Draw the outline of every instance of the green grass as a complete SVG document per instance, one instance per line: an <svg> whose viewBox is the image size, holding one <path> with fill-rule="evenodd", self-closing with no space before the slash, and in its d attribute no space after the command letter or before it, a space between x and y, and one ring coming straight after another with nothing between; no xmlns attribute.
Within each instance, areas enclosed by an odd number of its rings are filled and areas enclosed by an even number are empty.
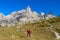
<svg viewBox="0 0 60 40"><path fill-rule="evenodd" d="M57 40L54 33L52 32L48 29L46 29L46 26L48 23L47 24L43 23L36 22L34 23L28 23L24 25L17 25L17 24L14 26L9 26L11 27L6 26L4 27L0 27L0 40ZM29 28L32 30L31 37L26 37L26 30ZM53 22L53 29L56 30L55 27L57 26L54 26L55 22L54 24ZM19 26L19 28L16 27ZM18 30L20 31L15 31ZM60 40L59 38L58 40Z"/></svg>
<svg viewBox="0 0 60 40"><path fill-rule="evenodd" d="M55 40L55 36L53 34L50 30L45 29L45 27L37 27L37 25L34 29L32 25L28 26L30 25L25 25L20 28L18 28L19 31L17 33L16 29L17 31L17 26L12 27L14 26L10 27L3 27L5 28L0 27L0 40L18 40L16 39L21 40ZM32 31L31 37L29 38L26 37L26 31L29 26ZM10 36L15 35L12 37Z"/></svg>

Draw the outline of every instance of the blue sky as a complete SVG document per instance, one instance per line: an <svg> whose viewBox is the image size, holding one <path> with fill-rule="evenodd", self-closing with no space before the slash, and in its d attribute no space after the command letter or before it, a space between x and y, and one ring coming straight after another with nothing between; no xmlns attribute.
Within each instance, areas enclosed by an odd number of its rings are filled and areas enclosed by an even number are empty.
<svg viewBox="0 0 60 40"><path fill-rule="evenodd" d="M54 14L54 15L58 16L60 13L60 0L0 0L0 13L4 13L2 14L7 15L14 11L23 10L21 9L26 9L27 6L30 5L31 9L39 13L42 11L46 13L49 13L51 10Z"/></svg>

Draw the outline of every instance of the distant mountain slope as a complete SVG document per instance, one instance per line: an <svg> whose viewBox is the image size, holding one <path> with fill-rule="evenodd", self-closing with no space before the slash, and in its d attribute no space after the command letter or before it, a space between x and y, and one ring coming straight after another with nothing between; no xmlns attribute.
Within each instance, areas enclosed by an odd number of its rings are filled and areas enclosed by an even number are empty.
<svg viewBox="0 0 60 40"><path fill-rule="evenodd" d="M30 21L31 22L33 22L35 20L39 20L43 19L50 20L48 19L52 18L56 16L49 14L50 15L45 15L44 11L43 13L42 11L39 15L37 12L31 10L30 6L28 6L27 9L21 10L22 11L13 12L9 15L5 16L2 14L0 14L0 25L4 25L2 26L9 25L13 25L17 22L22 23L26 23Z"/></svg>

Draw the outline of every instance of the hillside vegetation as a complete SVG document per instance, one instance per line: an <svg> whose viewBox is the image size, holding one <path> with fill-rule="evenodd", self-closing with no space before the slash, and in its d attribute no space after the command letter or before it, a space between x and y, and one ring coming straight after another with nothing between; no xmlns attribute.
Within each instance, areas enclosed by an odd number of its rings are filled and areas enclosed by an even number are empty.
<svg viewBox="0 0 60 40"><path fill-rule="evenodd" d="M60 22L60 17L56 18L53 18L49 20L41 19L43 20L36 21L35 19L34 23L30 23L30 22L26 24L21 25L17 23L16 22L15 26L7 26L7 25L3 27L4 26L0 26L0 40L60 40L60 39L56 39L56 37L54 33L55 32L50 31L52 30L57 32L60 33L60 24L59 26ZM26 37L26 30L29 28L32 30L31 37ZM52 28L51 26L52 24Z"/></svg>

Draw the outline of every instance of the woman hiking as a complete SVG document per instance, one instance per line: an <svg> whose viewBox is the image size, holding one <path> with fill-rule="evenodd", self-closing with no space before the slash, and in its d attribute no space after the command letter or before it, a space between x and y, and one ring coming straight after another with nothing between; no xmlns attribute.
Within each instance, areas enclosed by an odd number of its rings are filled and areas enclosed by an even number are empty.
<svg viewBox="0 0 60 40"><path fill-rule="evenodd" d="M31 30L29 29L27 29L27 37L30 37L31 33Z"/></svg>

